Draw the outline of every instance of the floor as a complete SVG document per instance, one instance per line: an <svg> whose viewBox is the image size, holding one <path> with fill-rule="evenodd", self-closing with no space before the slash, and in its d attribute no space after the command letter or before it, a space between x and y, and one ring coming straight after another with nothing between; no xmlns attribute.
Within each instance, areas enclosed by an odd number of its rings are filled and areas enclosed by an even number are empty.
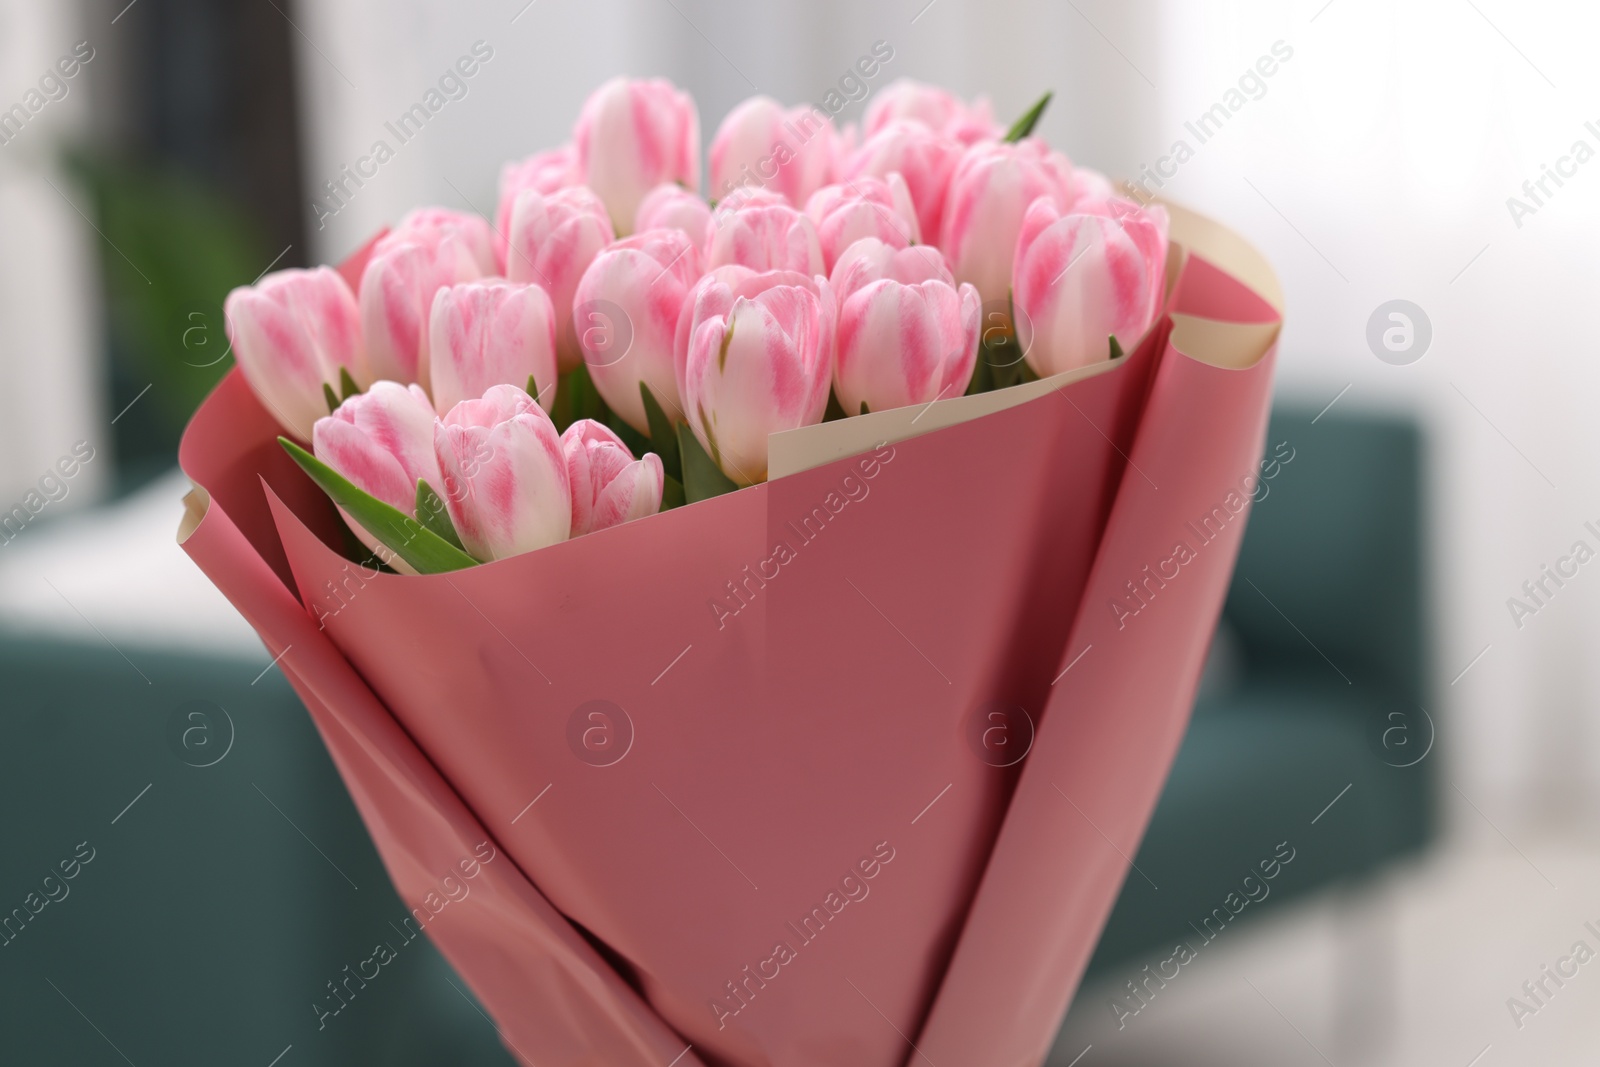
<svg viewBox="0 0 1600 1067"><path fill-rule="evenodd" d="M1163 988L1151 981L1143 1006L1127 991L1127 981L1144 976L1137 968L1084 988L1064 1026L1049 1067L1128 1067L1242 1065L1365 1067L1558 1067L1600 1064L1600 839L1579 830L1511 841L1493 835L1451 845L1364 888L1331 892L1221 936L1201 949Z"/></svg>

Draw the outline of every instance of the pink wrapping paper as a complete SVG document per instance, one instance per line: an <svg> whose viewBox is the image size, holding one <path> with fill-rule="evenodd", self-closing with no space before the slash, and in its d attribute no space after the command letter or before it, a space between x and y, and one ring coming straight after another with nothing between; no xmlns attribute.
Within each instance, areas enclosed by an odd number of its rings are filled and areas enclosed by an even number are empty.
<svg viewBox="0 0 1600 1067"><path fill-rule="evenodd" d="M1279 303L1271 278L1237 239L1191 217L1166 320L1120 363L980 418L929 412L924 433L905 413L874 413L852 430L886 428L885 443L708 501L464 572L421 577L367 573L334 550L345 543L332 508L276 446L276 427L235 372L205 404L184 437L181 461L198 488L183 546L256 627L311 711L404 900L495 1018L508 1047L527 1064L891 1067L917 1055L945 1067L1040 1062L1116 895L1180 740L1245 520L1226 495L1255 470L1264 431ZM465 898L450 895L485 848ZM1205 543L1189 527L1217 505ZM1186 538L1193 558L1171 562Z"/></svg>

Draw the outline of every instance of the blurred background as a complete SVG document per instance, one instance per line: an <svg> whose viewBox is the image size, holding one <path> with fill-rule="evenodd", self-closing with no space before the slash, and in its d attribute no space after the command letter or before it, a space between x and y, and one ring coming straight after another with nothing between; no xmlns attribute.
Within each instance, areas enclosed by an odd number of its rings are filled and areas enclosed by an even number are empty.
<svg viewBox="0 0 1600 1067"><path fill-rule="evenodd" d="M1595 464L1600 373L1585 311L1600 284L1600 78L1590 56L1600 10L1579 2L1045 0L589 0L0 0L0 512L22 502L64 455L81 461L25 528L0 534L1 913L21 904L60 861L90 854L69 892L0 945L0 1058L13 1063L509 1064L461 981L425 943L322 1029L311 1005L405 913L308 719L248 628L174 545L185 482L173 463L184 420L230 365L220 300L269 269L337 261L417 203L492 213L500 163L564 141L584 96L613 73L667 76L697 97L706 137L737 100L758 91L792 103L820 100L877 40L895 53L869 92L903 75L990 97L1006 122L1050 87L1058 95L1038 132L1079 161L1120 177L1160 173L1162 192L1243 232L1277 264L1289 301L1271 439L1293 454L1255 512L1191 732L1137 862L1151 883L1130 880L1052 1057L1066 1064L1592 1064L1600 977L1543 978L1580 941L1600 947L1600 658L1592 654L1600 581L1571 559L1578 541L1600 550L1600 477ZM494 57L450 106L330 218L312 208L318 193L479 39ZM1211 937L1199 927L1251 867L1286 844L1293 855L1269 895ZM1233 88L1246 99L1203 143L1189 127ZM1196 955L1169 981L1156 974L1184 938ZM1395 311L1411 326L1409 346L1383 347ZM1275 75L1243 82L1261 56L1277 53Z"/></svg>

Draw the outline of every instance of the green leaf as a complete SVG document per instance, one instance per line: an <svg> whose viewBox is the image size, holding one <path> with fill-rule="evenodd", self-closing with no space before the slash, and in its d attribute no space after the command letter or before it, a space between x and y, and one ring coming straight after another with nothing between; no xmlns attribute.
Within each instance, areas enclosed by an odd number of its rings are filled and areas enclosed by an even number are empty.
<svg viewBox="0 0 1600 1067"><path fill-rule="evenodd" d="M537 385L534 375L529 374L525 390L536 402L540 402L539 388Z"/></svg>
<svg viewBox="0 0 1600 1067"><path fill-rule="evenodd" d="M441 573L475 566L477 561L411 517L364 492L297 444L281 436L278 442L323 491L359 525L421 574Z"/></svg>
<svg viewBox="0 0 1600 1067"><path fill-rule="evenodd" d="M1039 121L1053 97L1053 92L1046 92L1038 101L1013 124L1002 140L1009 143L1015 143L1030 135Z"/></svg>
<svg viewBox="0 0 1600 1067"><path fill-rule="evenodd" d="M664 511L683 506L686 502L685 490L681 481L669 475L664 477L662 500L659 510Z"/></svg>
<svg viewBox="0 0 1600 1067"><path fill-rule="evenodd" d="M340 366L340 377L341 401L355 395L358 395L361 391L354 380L347 368Z"/></svg>
<svg viewBox="0 0 1600 1067"><path fill-rule="evenodd" d="M324 399L328 406L330 415L337 410L341 403L340 399L333 389L328 383L323 382Z"/></svg>
<svg viewBox="0 0 1600 1067"><path fill-rule="evenodd" d="M702 447L690 427L685 423L678 426L678 434L683 470L683 486L687 503L693 503L734 491L739 487L722 472L718 466Z"/></svg>
<svg viewBox="0 0 1600 1067"><path fill-rule="evenodd" d="M829 422L841 420L848 417L836 393L831 388L822 422Z"/></svg>
<svg viewBox="0 0 1600 1067"><path fill-rule="evenodd" d="M416 514L419 522L427 529L443 539L456 548L465 551L464 547L449 515L445 503L425 480L419 479L417 487Z"/></svg>
<svg viewBox="0 0 1600 1067"><path fill-rule="evenodd" d="M866 415L870 413L869 408L867 402L863 401L861 405L860 415Z"/></svg>
<svg viewBox="0 0 1600 1067"><path fill-rule="evenodd" d="M1109 359L1114 360L1120 357L1125 353L1115 335L1109 335Z"/></svg>
<svg viewBox="0 0 1600 1067"><path fill-rule="evenodd" d="M677 436L670 421L647 385L641 381L639 386L649 429L649 437L652 449L661 458L665 472L669 477L679 482L681 491L682 470L681 457Z"/></svg>
<svg viewBox="0 0 1600 1067"><path fill-rule="evenodd" d="M588 372L586 364L580 363L576 368L561 378L551 413L558 432L564 432L572 423L584 418L606 423L609 409L597 391Z"/></svg>

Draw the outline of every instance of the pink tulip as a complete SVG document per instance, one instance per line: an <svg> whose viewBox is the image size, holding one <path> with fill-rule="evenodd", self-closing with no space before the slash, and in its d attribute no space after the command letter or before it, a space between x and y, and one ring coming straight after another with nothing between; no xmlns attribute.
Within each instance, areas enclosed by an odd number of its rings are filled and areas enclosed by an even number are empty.
<svg viewBox="0 0 1600 1067"><path fill-rule="evenodd" d="M870 237L900 249L919 243L921 236L915 211L904 179L897 173L891 173L887 179L864 177L819 189L806 204L806 212L816 225L825 265L831 270L840 255L857 240Z"/></svg>
<svg viewBox="0 0 1600 1067"><path fill-rule="evenodd" d="M317 419L312 436L313 454L365 492L407 514L414 515L418 479L425 480L437 492L443 485L433 447L435 410L421 386L379 380L365 392L346 399L333 414Z"/></svg>
<svg viewBox="0 0 1600 1067"><path fill-rule="evenodd" d="M712 196L723 197L739 186L754 185L777 190L792 206L802 206L813 192L831 180L836 133L831 118L811 105L787 109L768 96L754 96L737 105L721 123L709 149Z"/></svg>
<svg viewBox="0 0 1600 1067"><path fill-rule="evenodd" d="M379 380L364 393L346 399L332 415L317 420L311 437L314 455L366 493L416 519L418 480L425 480L435 492L442 492L442 479L433 446L435 410L421 386ZM395 568L411 574L409 566L341 509L348 525L365 545Z"/></svg>
<svg viewBox="0 0 1600 1067"><path fill-rule="evenodd" d="M936 399L962 395L973 373L979 342L981 302L976 289L968 283L957 288L938 279L911 284L885 279L868 283L843 301L839 315L838 344L834 385L845 413L858 415L864 402L873 411L931 402Z"/></svg>
<svg viewBox="0 0 1600 1067"><path fill-rule="evenodd" d="M1070 166L1059 153L1050 153L1042 141L1030 138L1018 143L979 143L968 150L956 168L947 197L940 247L949 260L957 280L975 284L985 303L1006 301L1010 290L1012 265L1023 217L1036 198L1050 197L1063 209L1069 204Z"/></svg>
<svg viewBox="0 0 1600 1067"><path fill-rule="evenodd" d="M327 267L306 270L290 269L268 275L257 284L233 289L225 303L226 330L241 371L257 396L288 432L303 440L310 440L315 421L328 413L324 384L340 392L340 370L348 370L358 385L364 386L372 380L363 343L360 313L354 294L339 274Z"/></svg>
<svg viewBox="0 0 1600 1067"><path fill-rule="evenodd" d="M724 215L747 208L777 205L793 207L784 196L776 191L762 186L748 185L737 187L717 201L713 213L713 220L718 215Z"/></svg>
<svg viewBox="0 0 1600 1067"><path fill-rule="evenodd" d="M886 124L848 158L841 172L847 180L868 176L885 178L896 171L902 176L916 210L919 228L924 240L937 240L940 235L947 190L956 166L965 150L961 143L918 122L896 119Z"/></svg>
<svg viewBox="0 0 1600 1067"><path fill-rule="evenodd" d="M581 183L576 167L576 150L569 144L532 155L522 161L504 163L500 175L494 238L501 274L505 269L505 261L513 211L518 194L525 190L548 194Z"/></svg>
<svg viewBox="0 0 1600 1067"><path fill-rule="evenodd" d="M477 215L440 207L426 207L411 210L374 246L374 255L401 243L415 243L436 251L447 242L454 242L464 246L482 276L497 273L498 263L494 249L493 232L488 222Z"/></svg>
<svg viewBox="0 0 1600 1067"><path fill-rule="evenodd" d="M1117 190L1109 178L1102 173L1091 168L1079 166L1072 166L1068 187L1068 209L1076 211L1079 205L1085 202L1110 200L1118 196Z"/></svg>
<svg viewBox="0 0 1600 1067"><path fill-rule="evenodd" d="M680 387L674 391L680 399L680 412L668 410L667 414L676 421L681 413L681 395L682 368L686 365L695 302L700 291L714 282L724 285L736 290L747 284L748 280L757 276L758 272L737 264L730 264L710 269L695 282L688 292L680 309L673 347L673 363L675 378Z"/></svg>
<svg viewBox="0 0 1600 1067"><path fill-rule="evenodd" d="M479 398L490 386L505 384L527 387L531 375L540 404L548 412L555 401L557 374L555 314L550 299L540 286L493 279L442 288L435 297L430 316L430 388L436 407L447 411L463 400Z"/></svg>
<svg viewBox="0 0 1600 1067"><path fill-rule="evenodd" d="M641 202L634 221L634 233L653 229L674 228L683 232L698 249L703 245L711 213L710 205L698 194L674 183L663 183L650 191Z"/></svg>
<svg viewBox="0 0 1600 1067"><path fill-rule="evenodd" d="M554 307L559 369L562 374L577 367L584 357L572 331L573 298L578 282L597 254L613 240L613 229L604 205L591 190L577 185L546 195L528 189L519 194L513 210L507 258L507 275L513 282L538 284L547 292Z"/></svg>
<svg viewBox="0 0 1600 1067"><path fill-rule="evenodd" d="M664 470L659 456L651 452L636 460L618 435L602 424L586 418L574 422L561 436L561 445L565 454L572 501L571 536L575 537L648 516L659 511L664 484Z"/></svg>
<svg viewBox="0 0 1600 1067"><path fill-rule="evenodd" d="M691 189L699 188L700 121L692 98L663 79L631 80L619 77L602 84L586 101L574 130L578 174L597 193L610 212L612 224L624 236L635 219L639 203L650 190L663 182L678 182Z"/></svg>
<svg viewBox="0 0 1600 1067"><path fill-rule="evenodd" d="M820 422L826 407L832 371L837 308L826 279L781 270L757 274L707 277L695 289L687 351L678 377L690 427L713 460L734 482L748 486L766 479L768 434Z"/></svg>
<svg viewBox="0 0 1600 1067"><path fill-rule="evenodd" d="M443 288L495 273L492 237L485 221L436 208L437 215L421 220L427 224L407 226L423 213L415 212L377 243L362 276L359 294L361 318L374 377L406 383L428 380L428 317L436 293Z"/></svg>
<svg viewBox="0 0 1600 1067"><path fill-rule="evenodd" d="M874 238L865 238L854 243L840 256L830 275L830 284L841 304L852 294L870 283L886 279L909 285L927 281L938 281L953 289L956 284L940 250L931 245L920 245L907 248L896 248Z"/></svg>
<svg viewBox="0 0 1600 1067"><path fill-rule="evenodd" d="M922 123L931 130L954 138L964 145L970 145L982 140L997 140L1005 131L994 122L990 103L982 97L969 105L943 89L902 77L880 90L864 112L864 131L869 139L895 120L912 120Z"/></svg>
<svg viewBox="0 0 1600 1067"><path fill-rule="evenodd" d="M434 446L445 487L441 492L451 519L468 554L485 563L567 540L571 532L572 502L567 464L559 435L548 415L521 387L496 384L480 398L457 403L434 427Z"/></svg>
<svg viewBox="0 0 1600 1067"><path fill-rule="evenodd" d="M1029 364L1042 378L1108 358L1108 338L1114 336L1125 351L1132 348L1154 322L1163 305L1169 217L1162 207L1141 208L1123 199L1082 204L1094 213L1063 214L1049 198L1041 198L1027 211L1016 254L1014 295L1020 341Z"/></svg>
<svg viewBox="0 0 1600 1067"><path fill-rule="evenodd" d="M701 273L697 247L677 229L656 229L641 232L612 244L593 261L578 285L574 299L575 329L593 384L607 404L632 427L647 435L650 429L639 386L647 385L666 415L675 423L682 420L674 363L675 336L685 299Z"/></svg>
<svg viewBox="0 0 1600 1067"><path fill-rule="evenodd" d="M731 264L741 265L758 272L781 270L795 271L810 276L824 273L824 261L816 228L811 219L796 209L783 204L758 203L726 209L721 204L711 217L706 242L706 265L708 269Z"/></svg>

